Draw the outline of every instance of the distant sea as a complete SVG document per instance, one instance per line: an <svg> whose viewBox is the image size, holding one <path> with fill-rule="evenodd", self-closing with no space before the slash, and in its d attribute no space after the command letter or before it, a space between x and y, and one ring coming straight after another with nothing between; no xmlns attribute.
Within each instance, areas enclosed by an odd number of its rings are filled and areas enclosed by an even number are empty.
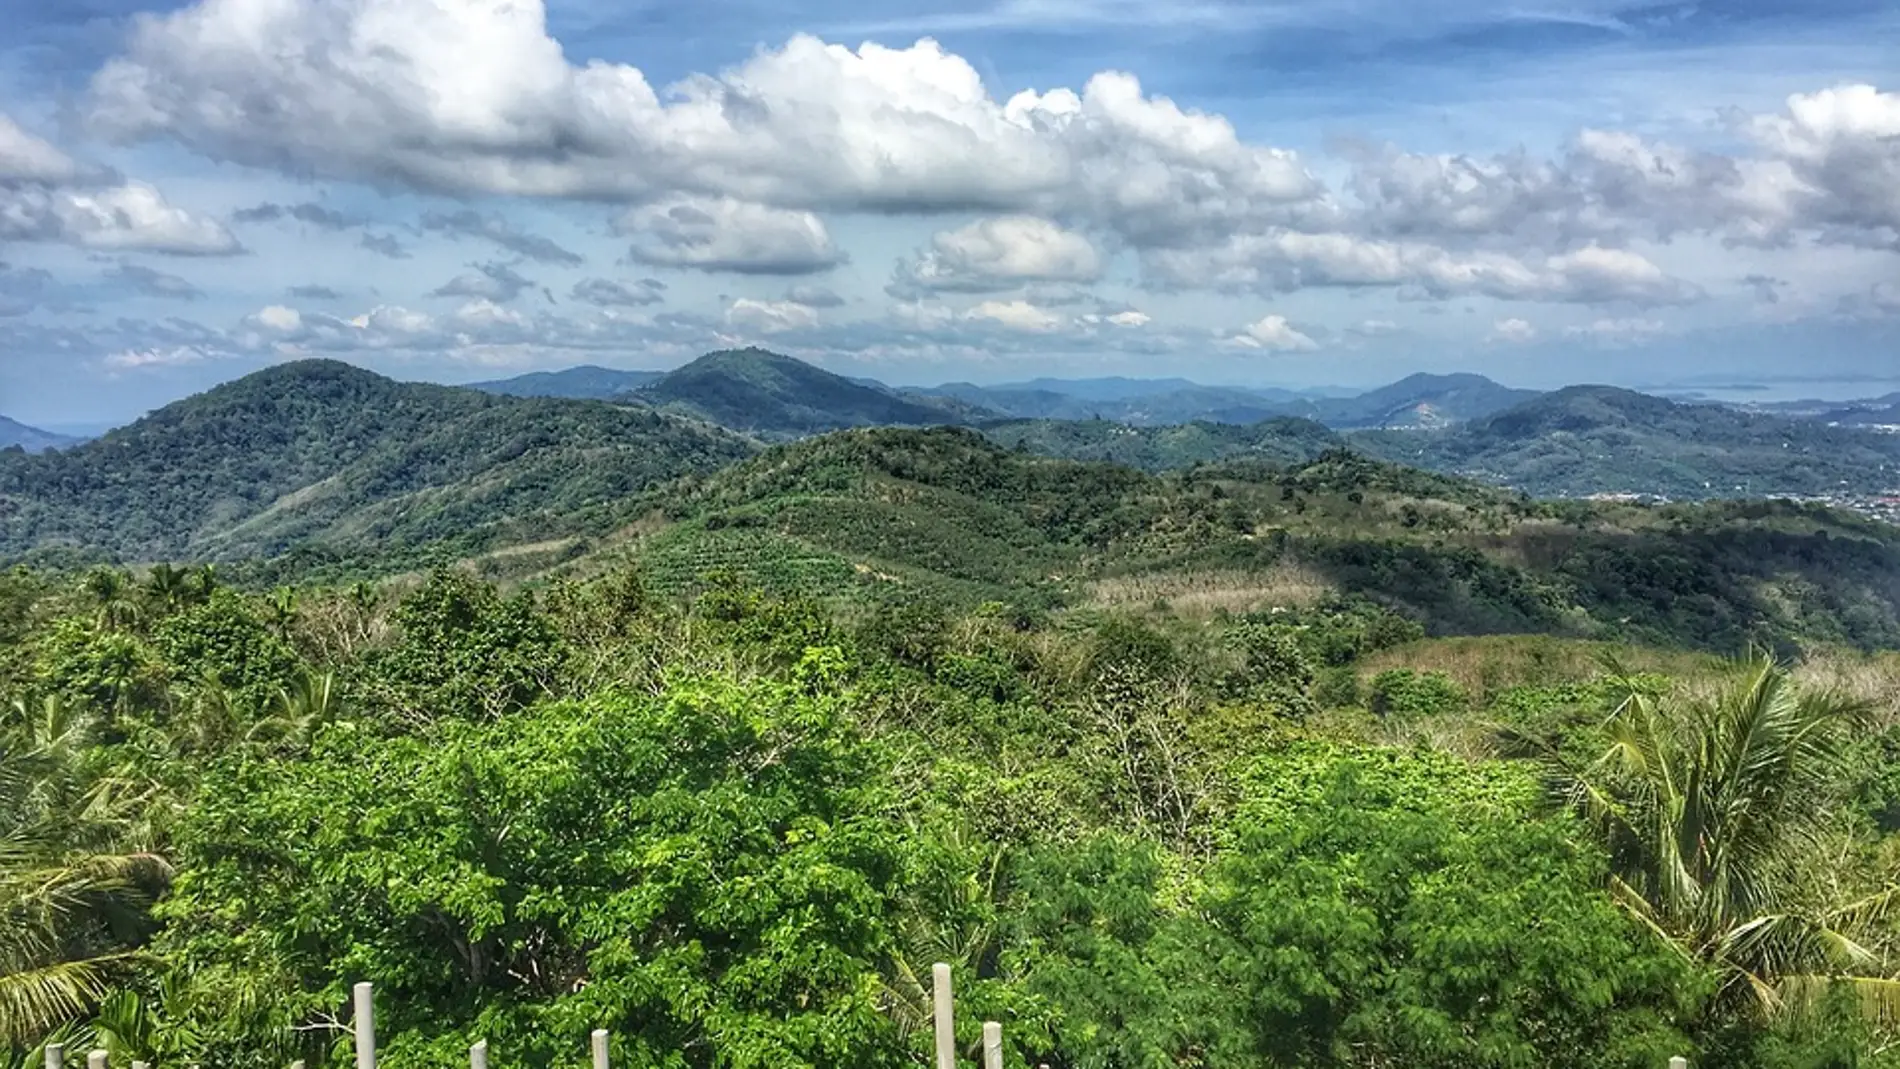
<svg viewBox="0 0 1900 1069"><path fill-rule="evenodd" d="M1779 378L1770 380L1702 381L1666 383L1635 386L1639 391L1680 399L1697 399L1733 403L1772 403L1808 400L1837 402L1876 398L1900 391L1900 378L1815 379L1797 378Z"/></svg>

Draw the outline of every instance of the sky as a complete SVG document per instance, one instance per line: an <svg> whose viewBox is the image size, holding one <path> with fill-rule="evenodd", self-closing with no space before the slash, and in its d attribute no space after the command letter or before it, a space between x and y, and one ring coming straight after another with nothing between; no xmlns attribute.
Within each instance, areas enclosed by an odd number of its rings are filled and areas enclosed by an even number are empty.
<svg viewBox="0 0 1900 1069"><path fill-rule="evenodd" d="M711 0L695 5L597 0L0 0L0 413L51 428L109 424L272 363L323 355L403 378L462 383L578 364L665 369L715 349L754 344L897 385L1127 374L1261 385L1375 385L1414 371L1476 371L1522 387L1600 381L1640 387L1794 379L1849 393L1900 379L1900 6L1884 0L1738 0L1665 4L1596 0L1175 0Z"/></svg>

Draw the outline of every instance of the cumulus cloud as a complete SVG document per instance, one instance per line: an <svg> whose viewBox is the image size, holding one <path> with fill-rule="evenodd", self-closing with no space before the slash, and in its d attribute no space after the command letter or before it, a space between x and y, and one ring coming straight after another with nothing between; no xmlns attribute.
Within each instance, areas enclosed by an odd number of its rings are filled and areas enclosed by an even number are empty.
<svg viewBox="0 0 1900 1069"><path fill-rule="evenodd" d="M1227 120L1147 95L1130 74L1098 73L1082 87L992 99L974 66L928 39L901 50L867 43L856 50L800 35L729 70L657 89L635 67L601 62L574 67L549 35L540 1L449 7L426 0L204 0L183 10L138 21L123 54L104 65L90 84L92 112L100 130L120 137L169 136L207 156L346 179L396 180L428 190L644 201L671 194L723 197L790 208L941 212L973 210L1082 213L1138 242L1165 243L1310 206L1323 191L1293 153L1243 142Z"/></svg>
<svg viewBox="0 0 1900 1069"><path fill-rule="evenodd" d="M1269 314L1251 324L1228 338L1229 343L1242 348L1269 350L1277 352L1313 351L1319 347L1310 336L1293 327L1285 317L1277 314Z"/></svg>
<svg viewBox="0 0 1900 1069"><path fill-rule="evenodd" d="M107 278L127 285L146 296L172 299L193 300L203 296L202 290L182 277L135 264L121 264L106 272Z"/></svg>
<svg viewBox="0 0 1900 1069"><path fill-rule="evenodd" d="M599 307L638 307L662 302L664 285L653 279L645 279L630 283L602 278L589 278L576 283L570 293L574 298Z"/></svg>
<svg viewBox="0 0 1900 1069"><path fill-rule="evenodd" d="M467 297L499 302L511 301L525 290L535 287L536 283L522 276L507 264L489 262L472 265L475 271L456 276L428 294L437 297Z"/></svg>
<svg viewBox="0 0 1900 1069"><path fill-rule="evenodd" d="M458 236L474 237L487 240L526 259L561 266L580 266L585 259L547 237L526 232L498 215L478 213L468 208L453 212L427 212L421 217L420 225L423 230Z"/></svg>
<svg viewBox="0 0 1900 1069"><path fill-rule="evenodd" d="M70 184L82 178L82 170L75 160L49 143L27 132L5 113L0 111L0 183L33 183L51 186Z"/></svg>
<svg viewBox="0 0 1900 1069"><path fill-rule="evenodd" d="M812 212L781 209L726 198L673 200L630 210L616 221L615 231L635 238L628 258L642 264L761 275L798 275L826 271L846 261L846 254L834 244L822 220Z"/></svg>
<svg viewBox="0 0 1900 1069"><path fill-rule="evenodd" d="M1343 233L1311 234L1277 229L1268 233L1235 235L1218 245L1192 250L1159 250L1144 256L1144 269L1164 284L1259 292L1289 291L1309 286L1368 287L1406 287L1433 298L1480 295L1506 300L1532 300L1587 303L1619 301L1642 305L1684 304L1702 298L1700 287L1668 275L1639 253L1593 245L1533 262L1502 252L1481 250L1459 253L1431 244L1370 239Z"/></svg>
<svg viewBox="0 0 1900 1069"><path fill-rule="evenodd" d="M748 298L738 298L727 308L724 318L725 324L737 330L766 334L808 329L817 326L819 321L816 311L810 307L793 301L761 301Z"/></svg>
<svg viewBox="0 0 1900 1069"><path fill-rule="evenodd" d="M932 236L930 249L898 263L890 289L893 295L908 296L938 292L990 293L1013 289L1028 283L1089 283L1101 277L1102 259L1086 236L1069 231L1048 220L1036 216L1011 215L985 219Z"/></svg>
<svg viewBox="0 0 1900 1069"><path fill-rule="evenodd" d="M1066 324L1063 317L1024 300L1012 300L1008 301L988 300L971 307L962 316L967 319L988 321L1012 330L1041 333L1053 331Z"/></svg>
<svg viewBox="0 0 1900 1069"><path fill-rule="evenodd" d="M1531 342L1538 337L1537 328L1530 322L1521 318L1506 318L1497 320L1494 324L1490 336L1492 340L1509 343L1520 344Z"/></svg>

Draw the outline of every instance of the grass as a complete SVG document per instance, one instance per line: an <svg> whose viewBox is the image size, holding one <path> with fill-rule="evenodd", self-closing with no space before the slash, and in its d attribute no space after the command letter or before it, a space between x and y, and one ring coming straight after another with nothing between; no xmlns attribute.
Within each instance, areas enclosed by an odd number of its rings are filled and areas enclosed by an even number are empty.
<svg viewBox="0 0 1900 1069"><path fill-rule="evenodd" d="M1275 607L1311 607L1337 589L1318 573L1296 562L1283 562L1258 571L1223 569L1196 571L1169 571L1102 578L1087 585L1085 605L1107 609L1147 609L1163 602L1171 612L1187 618L1208 618L1224 612L1239 614Z"/></svg>
<svg viewBox="0 0 1900 1069"><path fill-rule="evenodd" d="M1363 660L1358 669L1365 680L1385 670L1409 668L1421 672L1443 672L1481 707L1498 691L1521 686L1542 686L1591 680L1603 673L1602 657L1611 653L1632 671L1687 677L1706 674L1720 665L1720 658L1696 652L1540 635L1497 635L1427 639L1382 651Z"/></svg>

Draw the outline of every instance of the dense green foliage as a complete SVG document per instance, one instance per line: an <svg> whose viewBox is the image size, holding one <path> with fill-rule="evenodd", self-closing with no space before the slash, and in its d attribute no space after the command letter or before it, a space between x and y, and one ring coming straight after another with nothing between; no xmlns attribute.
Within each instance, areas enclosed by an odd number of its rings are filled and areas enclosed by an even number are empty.
<svg viewBox="0 0 1900 1069"><path fill-rule="evenodd" d="M789 437L859 426L882 425L929 425L960 421L945 407L899 396L894 392L861 384L795 359L755 348L710 353L640 388L635 397L732 429L770 437Z"/></svg>
<svg viewBox="0 0 1900 1069"><path fill-rule="evenodd" d="M72 554L138 560L190 557L231 560L276 553L311 542L339 552L391 552L443 543L467 553L492 544L542 539L664 479L721 465L748 454L749 444L715 429L638 409L593 403L495 397L474 391L397 383L338 362L306 361L279 366L178 403L82 447L38 456L0 454L0 560L62 549Z"/></svg>
<svg viewBox="0 0 1900 1069"><path fill-rule="evenodd" d="M983 435L1010 449L1064 459L1114 463L1150 472L1172 471L1200 464L1245 460L1296 466L1344 444L1342 439L1321 425L1305 419L1281 418L1243 425L1202 421L1168 425L1138 426L1104 420L1069 421L1025 420L980 424Z"/></svg>
<svg viewBox="0 0 1900 1069"><path fill-rule="evenodd" d="M657 597L635 571L510 593L446 570L401 587L243 594L196 570L66 578L14 572L0 582L0 742L0 842L33 845L0 854L0 1049L22 1062L47 1035L126 1059L246 1066L346 1063L349 984L377 982L384 1058L392 1065L450 1064L478 1037L514 1065L576 1064L591 1028L606 1027L630 1066L924 1065L931 961L958 969L965 1057L985 1016L1006 1022L1008 1064L1112 1067L1653 1066L1678 1053L1741 1069L1872 1066L1892 1036L1820 987L1769 1012L1726 996L1726 962L1680 949L1697 930L1621 897L1634 855L1540 787L1563 763L1511 753L1586 754L1618 729L1603 711L1634 685L1653 724L1672 724L1681 771L1706 780L1697 717L1666 680L1588 676L1476 691L1429 671L1374 670L1367 662L1414 648L1418 625L1362 599L1194 625L1165 615L1036 614L990 604L968 612L905 594L840 615L709 576L689 602ZM1794 795L1751 781L1719 790L1841 817L1766 839L1788 895L1857 921L1861 972L1890 976L1886 911L1859 906L1891 885L1880 785L1893 776L1882 742L1846 746ZM1785 734L1753 737L1750 768L1803 759ZM54 871L74 893L50 909L34 893ZM1807 711L1820 694L1756 668Z"/></svg>
<svg viewBox="0 0 1900 1069"><path fill-rule="evenodd" d="M1682 498L1777 494L1814 495L1840 492L1878 492L1900 486L1900 436L1830 425L1822 421L1745 412L1714 405L1683 404L1611 387L1572 386L1450 431L1356 435L1354 445L1393 460L1506 484L1536 495L1586 495L1594 493L1640 493Z"/></svg>

